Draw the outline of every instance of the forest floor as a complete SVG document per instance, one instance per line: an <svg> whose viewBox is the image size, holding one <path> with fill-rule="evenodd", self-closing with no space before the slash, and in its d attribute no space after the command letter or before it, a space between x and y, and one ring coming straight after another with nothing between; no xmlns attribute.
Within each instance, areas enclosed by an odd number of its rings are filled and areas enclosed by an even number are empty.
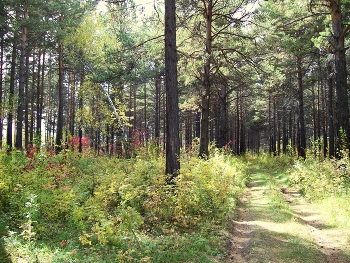
<svg viewBox="0 0 350 263"><path fill-rule="evenodd" d="M327 218L326 213L322 213L322 206L307 201L292 189L285 188L283 177L276 172L275 174L270 171L255 169L252 174L252 179L245 194L241 198L241 203L230 224L229 239L227 243L228 256L226 262L239 263L244 262L248 263L287 262L319 263L328 262L337 263L350 262L350 247L349 243L350 229L340 229L331 223L333 218Z"/></svg>

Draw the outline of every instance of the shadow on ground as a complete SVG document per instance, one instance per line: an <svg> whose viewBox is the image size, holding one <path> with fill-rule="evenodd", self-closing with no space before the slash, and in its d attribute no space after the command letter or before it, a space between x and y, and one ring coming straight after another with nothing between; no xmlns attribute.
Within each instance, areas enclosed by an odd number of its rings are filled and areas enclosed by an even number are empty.
<svg viewBox="0 0 350 263"><path fill-rule="evenodd" d="M7 251L6 251L3 237L7 235L7 232L6 227L3 220L0 219L0 263L12 263L10 256ZM2 213L0 209L0 216L1 218L1 213Z"/></svg>
<svg viewBox="0 0 350 263"><path fill-rule="evenodd" d="M12 263L11 258L10 260L10 256L7 252L4 245L3 239L1 236L0 241L0 262L3 263Z"/></svg>
<svg viewBox="0 0 350 263"><path fill-rule="evenodd" d="M350 255L336 248L320 248L319 244L310 241L290 234L274 232L275 231L268 230L259 226L254 226L254 241L250 248L249 254L247 254L247 262L286 262L315 263L313 262L324 263L328 262L337 263L341 263L350 262Z"/></svg>
<svg viewBox="0 0 350 263"><path fill-rule="evenodd" d="M338 235L340 230L335 228L318 219L316 211L312 211L305 206L295 210L294 201L298 202L297 198L295 199L286 200L284 194L279 188L279 183L275 183L278 173L267 171L257 171L248 186L249 190L232 220L229 233L228 248L229 254L227 258L227 262L233 263L265 263L269 262L278 263L326 263L330 262L335 263L346 263L350 262L350 251L348 246L344 246L339 242L328 240L331 236L328 235L329 231L335 231Z"/></svg>

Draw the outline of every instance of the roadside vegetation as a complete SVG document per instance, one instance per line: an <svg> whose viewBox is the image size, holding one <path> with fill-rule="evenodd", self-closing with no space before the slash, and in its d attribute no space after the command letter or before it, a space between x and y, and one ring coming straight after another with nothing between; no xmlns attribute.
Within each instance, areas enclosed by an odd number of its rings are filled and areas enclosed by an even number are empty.
<svg viewBox="0 0 350 263"><path fill-rule="evenodd" d="M266 202L262 207L256 206L254 214L257 220L265 220L279 224L289 223L288 228L283 227L283 233L278 233L274 230L269 232L260 232L259 236L270 249L275 241L288 240L270 251L283 258L308 258L309 262L321 256L307 237L297 238L290 234L303 229L298 230L293 212L284 195L284 191L300 194L314 209L323 213L330 227L346 230L350 225L349 190L350 183L348 158L339 161L309 157L305 160L297 160L288 156L275 157L264 154L237 157L213 149L209 159L198 158L194 152L181 154L181 173L173 185L167 184L164 174L164 158L159 156L159 149L150 147L147 154L142 148L133 159L120 159L103 156L96 157L93 152L81 154L67 150L57 155L42 151L26 154L20 152L0 153L0 261L9 263L28 262L225 262L227 258L227 240L229 224L244 193L246 185L253 184L266 188L260 200ZM251 249L251 256L257 258L265 248L254 242Z"/></svg>
<svg viewBox="0 0 350 263"><path fill-rule="evenodd" d="M230 237L231 247L228 262L241 263L269 262L322 263L331 262L344 263L350 261L350 251L349 240L350 234L348 222L350 215L346 206L348 199L347 191L338 191L339 184L348 189L347 182L330 180L326 180L320 175L327 172L329 178L339 178L339 170L333 166L340 161L316 160L310 156L306 161L294 160L288 156L272 157L266 155L254 156L248 156L251 178L244 202L238 211L238 218L232 222ZM322 181L322 185L328 185L328 190L324 190L321 195L313 189L319 187L318 182L312 183L317 180ZM305 186L303 181L298 183L294 180L298 177L305 177L310 179L305 184L313 185L313 187ZM314 177L309 176L310 173L316 174L320 173ZM345 162L344 158L341 162Z"/></svg>
<svg viewBox="0 0 350 263"><path fill-rule="evenodd" d="M0 262L7 262L93 262L211 262L215 258L221 258L225 253L222 249L225 238L222 230L225 226L229 215L236 205L239 194L243 191L248 178L247 167L243 160L218 152L213 153L209 160L200 159L189 153L183 155L181 171L174 185L167 185L164 174L164 159L155 155L139 153L137 157L130 159L121 159L105 157L97 157L92 154L79 155L75 152L66 151L56 155L50 155L42 151L29 156L16 152L0 155L0 204L1 212L0 216L2 243Z"/></svg>
<svg viewBox="0 0 350 263"><path fill-rule="evenodd" d="M348 153L345 151L341 153L342 158L338 160L334 159L324 158L314 152L309 154L305 160L301 158L295 158L286 155L278 157L271 157L267 155L253 156L249 158L252 167L251 171L261 170L271 174L270 184L275 186L269 187L280 193L286 191L298 193L307 201L316 206L325 213L329 215L333 222L338 227L346 228L350 226L350 209L347 205L350 200L350 161L348 157Z"/></svg>

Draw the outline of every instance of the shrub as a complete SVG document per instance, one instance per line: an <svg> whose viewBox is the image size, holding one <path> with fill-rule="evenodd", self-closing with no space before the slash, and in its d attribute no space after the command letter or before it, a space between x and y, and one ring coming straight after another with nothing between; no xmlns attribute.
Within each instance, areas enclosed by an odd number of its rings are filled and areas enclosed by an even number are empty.
<svg viewBox="0 0 350 263"><path fill-rule="evenodd" d="M158 236L172 236L178 233L202 231L200 229L214 228L235 207L237 198L245 186L247 179L247 165L241 160L217 151L208 160L187 156L182 162L181 170L174 185L167 185L164 173L165 159L154 154L144 158L140 156L130 159L121 159L83 155L69 151L65 151L56 156L51 156L44 153L36 153L29 158L19 153L1 156L1 168L7 171L1 176L0 189L2 207L8 206L6 213L7 225L12 232L11 242L22 242L30 247L42 242L53 247L77 249L94 254L98 249L112 246L115 258L133 254L133 257L147 258L149 254L142 255L132 251L142 251L144 244ZM23 233L22 237L15 233Z"/></svg>
<svg viewBox="0 0 350 263"><path fill-rule="evenodd" d="M326 159L322 161L311 159L304 161L297 161L291 170L290 175L290 180L292 185L299 190L302 194L311 199L321 199L330 196L340 196L348 193L348 189L350 185L349 171L348 170L349 164L347 159L343 159L339 161Z"/></svg>

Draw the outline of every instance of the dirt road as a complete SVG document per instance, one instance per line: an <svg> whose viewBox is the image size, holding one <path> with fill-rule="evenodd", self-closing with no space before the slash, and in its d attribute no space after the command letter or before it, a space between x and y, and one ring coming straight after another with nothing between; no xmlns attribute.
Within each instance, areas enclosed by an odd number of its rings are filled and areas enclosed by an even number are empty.
<svg viewBox="0 0 350 263"><path fill-rule="evenodd" d="M252 177L253 179L249 186L247 191L241 199L240 207L233 217L230 228L229 237L227 247L229 254L227 258L227 262L241 263L242 262L253 263L281 262L289 263L293 262L308 263L322 263L326 262L335 263L341 263L350 262L350 248L349 244L350 230L338 229L329 223L330 220L318 209L316 205L310 204L297 193L283 186L276 176L267 171L255 171Z"/></svg>

